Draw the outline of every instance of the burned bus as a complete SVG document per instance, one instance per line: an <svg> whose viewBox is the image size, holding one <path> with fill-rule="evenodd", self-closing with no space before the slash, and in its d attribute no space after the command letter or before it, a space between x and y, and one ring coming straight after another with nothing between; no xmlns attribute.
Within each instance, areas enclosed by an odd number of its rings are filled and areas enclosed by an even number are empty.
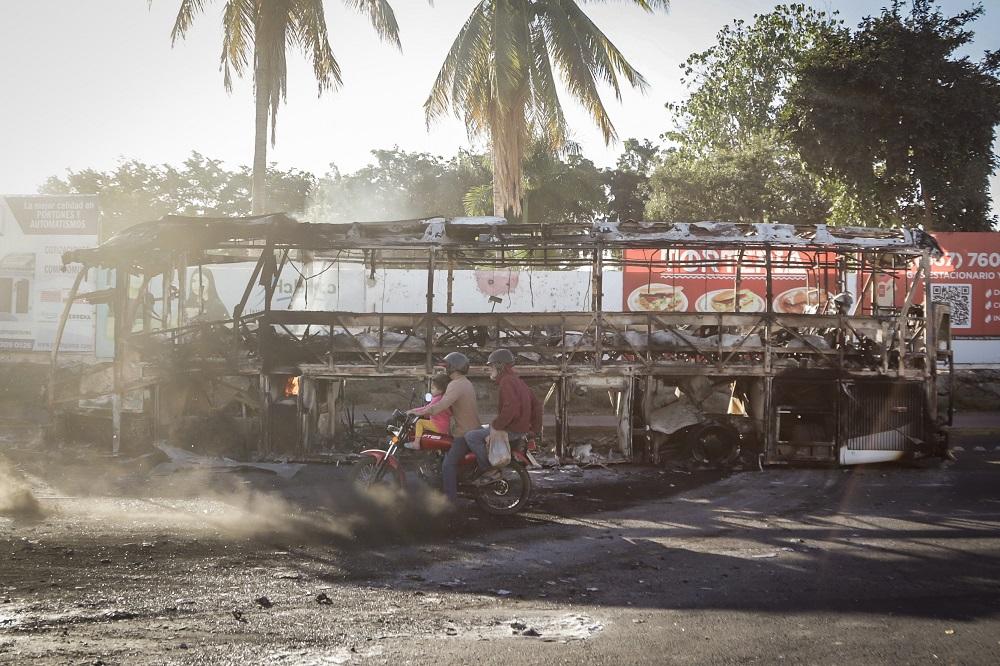
<svg viewBox="0 0 1000 666"><path fill-rule="evenodd" d="M167 217L131 227L96 248L68 252L63 261L82 265L62 320L75 300L95 303L107 313L110 359L94 367L61 369L55 347L49 395L52 403L72 410L84 399L109 403L115 452L133 429L157 439L193 411L228 410L258 458L319 455L336 441L346 386L382 378L425 383L444 354L465 352L477 372L493 349L508 348L518 360L519 372L542 394L551 423L545 434L561 457L571 450L572 402L583 391L608 392L616 453L623 459L643 463L686 458L719 465L748 454L763 464L851 464L943 455L936 376L951 360L948 307L928 301L931 259L940 251L931 237L918 230L718 222L680 223L509 224L500 217L446 218L351 224L307 224L279 214L240 218ZM107 277L103 289L80 289L97 270ZM532 295L516 304L510 295L526 286ZM472 284L484 298L461 300ZM358 295L380 285L381 300ZM143 430L122 425L136 420L149 425ZM394 296L403 305L383 307Z"/></svg>

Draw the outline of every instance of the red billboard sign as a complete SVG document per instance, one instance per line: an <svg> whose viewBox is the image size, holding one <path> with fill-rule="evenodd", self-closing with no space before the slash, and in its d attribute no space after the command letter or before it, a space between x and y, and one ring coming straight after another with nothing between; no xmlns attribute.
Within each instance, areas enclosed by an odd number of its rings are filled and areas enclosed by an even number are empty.
<svg viewBox="0 0 1000 666"><path fill-rule="evenodd" d="M932 261L932 300L951 303L951 325L954 336L1000 336L1000 233L988 232L951 232L932 234L944 250L943 256Z"/></svg>
<svg viewBox="0 0 1000 666"><path fill-rule="evenodd" d="M627 264L623 277L623 306L626 311L697 312L756 312L766 310L766 292L762 252L748 250L743 253L738 281L736 265L739 251L704 248L670 248L662 250L625 250ZM952 333L957 336L1000 337L1000 232L955 232L933 234L945 253L932 262L932 299L952 304ZM819 267L827 263L821 253L777 250L772 253L773 311L796 313L823 308L827 300L842 289L861 286L859 280L846 279L844 284L838 284L835 272ZM880 305L902 305L912 270L906 278L879 274L876 280L876 298ZM923 303L923 288L915 293L915 303Z"/></svg>
<svg viewBox="0 0 1000 666"><path fill-rule="evenodd" d="M623 306L628 311L699 312L762 312L766 310L766 287L764 253L759 250L724 250L708 248L671 248L660 250L625 250L626 267L623 277ZM820 266L826 263L823 253L798 251L776 250L772 254L772 286L773 308L777 312L800 313L811 307L821 307L839 291L835 275Z"/></svg>

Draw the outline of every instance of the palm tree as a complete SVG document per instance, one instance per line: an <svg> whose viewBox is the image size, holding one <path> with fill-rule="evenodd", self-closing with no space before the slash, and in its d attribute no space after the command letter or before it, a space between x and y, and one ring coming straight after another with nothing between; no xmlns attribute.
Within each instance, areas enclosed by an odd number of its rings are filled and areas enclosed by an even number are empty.
<svg viewBox="0 0 1000 666"><path fill-rule="evenodd" d="M442 66L424 107L428 123L452 110L464 120L471 136L488 135L493 163L493 201L495 214L516 220L521 216L523 157L532 133L544 137L555 150L563 146L567 138L567 125L557 92L555 71L570 94L586 108L608 143L618 138L598 92L599 81L609 85L620 101L620 76L632 86L644 91L647 83L574 0L480 0L461 29ZM628 0L646 11L669 7L669 0Z"/></svg>
<svg viewBox="0 0 1000 666"><path fill-rule="evenodd" d="M286 98L287 81L286 52L289 46L300 49L311 61L320 94L327 89L336 89L342 84L341 71L330 47L322 0L226 0L223 13L223 43L221 62L227 91L231 91L233 73L241 77L252 62L256 112L255 119L255 139L252 182L252 213L261 215L266 209L266 165L268 120L270 122L272 148L275 140L276 118L279 102ZM397 23L392 9L387 0L344 0L346 5L368 15L379 37L400 47ZM207 0L181 0L179 11L171 35L172 44L185 36L195 17L204 7Z"/></svg>

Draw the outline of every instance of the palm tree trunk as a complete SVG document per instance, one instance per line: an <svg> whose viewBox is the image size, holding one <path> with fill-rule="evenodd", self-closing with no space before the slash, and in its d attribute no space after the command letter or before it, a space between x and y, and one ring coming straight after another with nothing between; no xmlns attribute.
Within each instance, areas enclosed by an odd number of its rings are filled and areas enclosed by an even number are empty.
<svg viewBox="0 0 1000 666"><path fill-rule="evenodd" d="M255 87L255 104L256 108L255 125L255 136L251 194L252 199L251 213L255 215L263 214L267 210L266 191L267 143L269 112L269 94L263 81L264 76L256 76Z"/></svg>
<svg viewBox="0 0 1000 666"><path fill-rule="evenodd" d="M494 214L505 218L512 223L520 222L522 217L523 179L523 162L527 132L524 105L513 104L498 120L491 128L494 198Z"/></svg>
<svg viewBox="0 0 1000 666"><path fill-rule="evenodd" d="M508 155L502 150L494 147L492 153L494 180L493 185L494 215L506 218L510 222L516 222L521 216L522 185L521 187L522 173L521 160L516 156Z"/></svg>

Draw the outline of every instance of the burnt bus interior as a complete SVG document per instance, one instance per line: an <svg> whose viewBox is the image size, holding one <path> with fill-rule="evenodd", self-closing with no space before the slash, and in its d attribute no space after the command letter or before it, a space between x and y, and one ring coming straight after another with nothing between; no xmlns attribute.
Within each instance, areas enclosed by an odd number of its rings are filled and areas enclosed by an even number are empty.
<svg viewBox="0 0 1000 666"><path fill-rule="evenodd" d="M918 230L728 223L599 222L592 225L508 224L501 218L447 218L352 224L305 224L277 214L242 218L167 217L131 227L96 248L68 252L63 262L81 264L58 334L75 300L103 304L113 320L114 360L86 368L64 369L53 350L49 400L69 412L96 398L110 401L112 448L117 455L124 437L162 438L167 429L182 427L189 414L227 410L254 458L322 456L356 417L343 407L344 394L359 382L390 378L425 386L441 357L454 350L467 354L478 377L490 351L505 346L517 356L520 373L538 390L555 422L545 434L561 457L571 450L569 404L582 390L609 392L615 420L618 453L625 460L655 462L681 457L719 465L749 453L763 464L876 462L943 454L935 375L952 361L948 306L921 301L929 290L931 258L939 251L932 238ZM697 268L728 266L737 295L743 273L763 274L767 294L759 311L742 311L739 299L714 312L605 309L603 281L608 271ZM455 271L485 266L520 270L590 270L589 309L546 312L454 312ZM339 265L360 266L374 276L376 267L419 269L426 278L425 298L405 313L330 310L308 295L310 278ZM230 312L214 313L204 300L202 268L245 263L248 277L240 303ZM778 271L801 270L817 288L815 302L790 313L776 309L772 276ZM276 306L278 275L297 272L296 297ZM81 292L86 275L100 269L113 276L107 288ZM630 249L657 250L639 265L628 258ZM889 277L896 292L888 301L875 292ZM700 248L696 255L670 250ZM136 419L149 427L128 428Z"/></svg>

